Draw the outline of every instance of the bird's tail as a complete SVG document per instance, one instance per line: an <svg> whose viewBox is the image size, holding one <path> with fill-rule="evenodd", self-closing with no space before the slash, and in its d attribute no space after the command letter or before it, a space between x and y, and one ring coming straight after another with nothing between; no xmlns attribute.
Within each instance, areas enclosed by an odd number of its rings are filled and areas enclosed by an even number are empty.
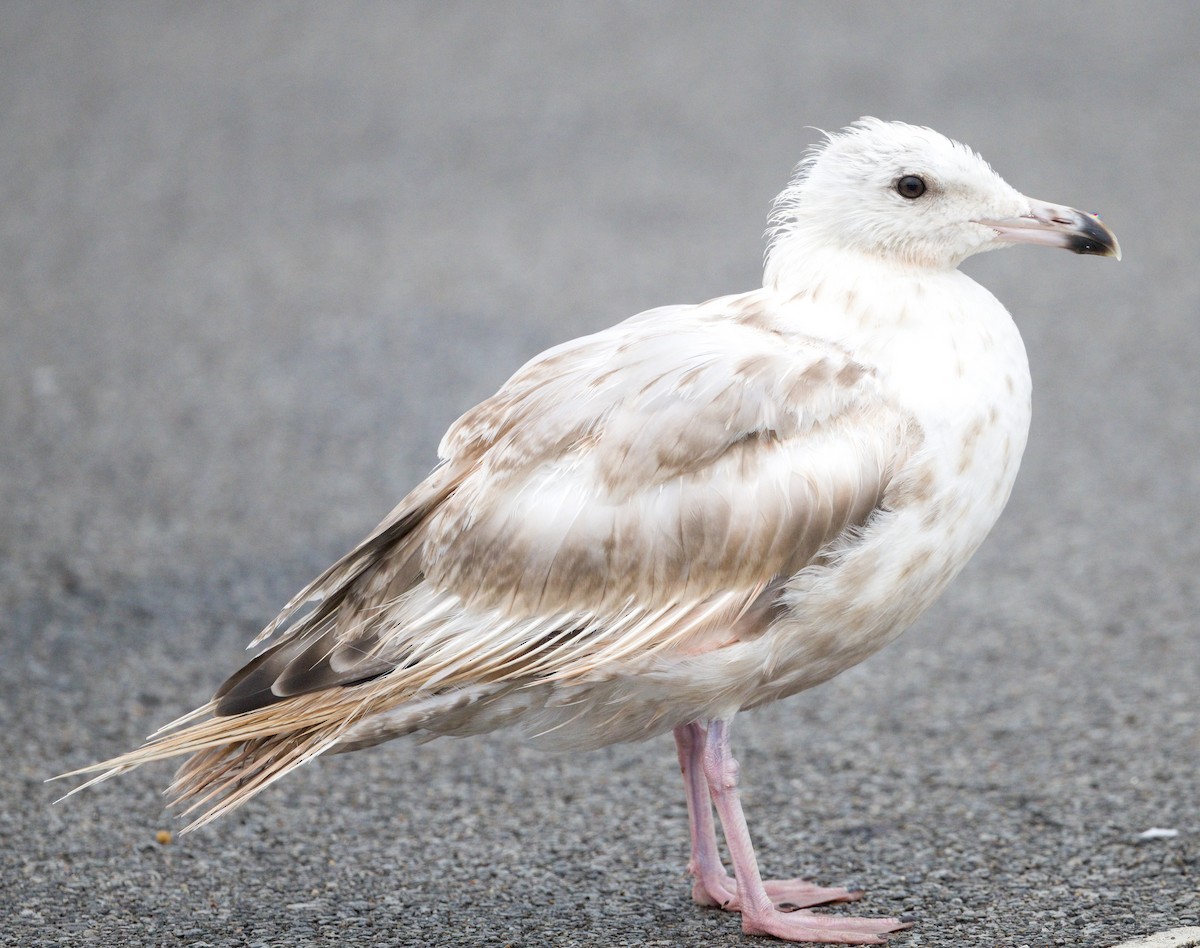
<svg viewBox="0 0 1200 948"><path fill-rule="evenodd" d="M179 809L182 816L194 818L184 832L203 826L242 804L287 773L331 749L342 735L367 714L366 701L352 688L306 695L242 714L202 718L213 713L216 702L211 702L156 731L141 748L52 778L60 779L93 774L88 780L65 795L62 800L86 788L150 762L190 754L166 791L172 807Z"/></svg>

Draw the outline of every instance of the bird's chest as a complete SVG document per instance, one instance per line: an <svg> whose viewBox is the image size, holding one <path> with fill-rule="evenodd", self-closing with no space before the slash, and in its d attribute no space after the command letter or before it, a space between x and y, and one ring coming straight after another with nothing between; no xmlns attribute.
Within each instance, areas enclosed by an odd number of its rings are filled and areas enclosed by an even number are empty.
<svg viewBox="0 0 1200 948"><path fill-rule="evenodd" d="M848 330L842 337L847 347L865 362L874 366L885 399L920 426L923 447L909 462L933 480L924 500L974 521L986 533L1008 497L1025 444L1030 418L1030 377L1023 341L1007 310L987 290L957 271L930 278L891 285L883 280L861 293Z"/></svg>
<svg viewBox="0 0 1200 948"><path fill-rule="evenodd" d="M882 385L889 398L920 425L923 443L896 479L892 508L919 516L943 545L960 553L964 561L988 533L1004 506L1014 483L1028 433L1031 412L1029 368L1022 340L1006 310L988 293L968 281L950 301L934 309L935 316L893 332L879 355ZM918 489L905 489L914 482Z"/></svg>
<svg viewBox="0 0 1200 948"><path fill-rule="evenodd" d="M985 290L971 310L972 319L942 318L936 326L914 318L856 348L877 366L885 396L921 428L920 444L892 477L878 510L856 541L844 549L828 567L802 571L789 583L787 612L769 639L773 683L783 695L818 683L857 663L892 640L932 603L980 545L999 516L1013 488L1030 421L1030 381L1023 343L1007 312Z"/></svg>

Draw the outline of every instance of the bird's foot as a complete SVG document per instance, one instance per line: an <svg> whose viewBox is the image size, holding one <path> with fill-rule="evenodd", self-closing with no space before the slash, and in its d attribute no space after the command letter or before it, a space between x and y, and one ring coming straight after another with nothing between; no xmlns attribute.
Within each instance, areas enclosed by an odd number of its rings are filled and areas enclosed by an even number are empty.
<svg viewBox="0 0 1200 948"><path fill-rule="evenodd" d="M773 936L786 941L825 944L842 944L857 945L886 943L888 934L912 927L914 921L901 918L867 918L832 915L820 915L807 910L781 911L773 906L765 904L742 910L742 926L745 934Z"/></svg>
<svg viewBox="0 0 1200 948"><path fill-rule="evenodd" d="M803 879L795 878L779 880L765 880L763 884L767 894L776 909L785 913L820 905L853 901L861 899L863 890L820 886ZM738 898L736 880L722 870L697 879L693 886L692 897L697 904L733 911L742 911Z"/></svg>

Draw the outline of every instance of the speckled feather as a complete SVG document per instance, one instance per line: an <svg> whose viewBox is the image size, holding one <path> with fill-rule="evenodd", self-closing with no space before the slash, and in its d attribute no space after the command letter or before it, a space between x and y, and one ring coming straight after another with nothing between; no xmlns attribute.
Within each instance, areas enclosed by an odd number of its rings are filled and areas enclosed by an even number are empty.
<svg viewBox="0 0 1200 948"><path fill-rule="evenodd" d="M225 683L211 702L163 729L137 751L85 769L101 780L150 760L192 753L169 792L203 823L248 799L285 773L324 752L354 749L401 735L473 734L511 725L557 746L582 747L651 736L689 721L717 719L823 682L888 643L928 606L980 544L1008 499L1029 423L1029 374L1019 334L1002 305L955 267L968 254L1032 238L1012 229L1043 207L1018 194L969 150L923 128L864 120L815 149L777 203L763 289L695 305L663 307L541 353L451 427L438 450L443 462L363 542L296 596L255 642L272 645ZM891 181L909 169L921 171L932 195L921 207L897 197Z"/></svg>

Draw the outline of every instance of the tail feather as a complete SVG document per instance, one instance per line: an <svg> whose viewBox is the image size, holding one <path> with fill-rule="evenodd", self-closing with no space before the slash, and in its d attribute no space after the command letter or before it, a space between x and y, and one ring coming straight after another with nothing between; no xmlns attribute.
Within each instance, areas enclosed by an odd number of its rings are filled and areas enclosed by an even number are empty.
<svg viewBox="0 0 1200 948"><path fill-rule="evenodd" d="M166 791L171 807L180 810L182 816L196 816L183 832L201 827L252 798L284 775L331 749L346 730L360 721L368 710L360 695L351 695L352 689L308 695L248 713L188 723L214 708L212 701L159 730L139 749L51 778L59 779L92 774L89 780L64 795L63 800L84 789L154 761L189 755Z"/></svg>
<svg viewBox="0 0 1200 948"><path fill-rule="evenodd" d="M281 635L279 644L251 661L225 683L210 702L155 731L140 749L53 778L93 775L65 797L152 761L190 755L166 791L171 804L187 816L197 815L183 832L194 829L241 805L287 773L333 748L342 736L389 700L404 700L412 695L365 695L358 681L330 676L322 688L305 693L278 693L275 699L276 676L266 675L267 689L253 676L271 661L277 651L297 651L325 641L320 635L334 626L344 610L353 615L361 603L354 600L382 560L393 559L389 582L406 590L420 578L419 564L411 554L415 530L457 486L463 470L444 465L410 494L389 514L373 533L294 596L250 646ZM371 666L373 676L390 664ZM246 693L230 697L240 685ZM359 667L354 675L367 674Z"/></svg>
<svg viewBox="0 0 1200 948"><path fill-rule="evenodd" d="M323 736L318 732L302 737L289 735L255 741L226 748L215 748L200 753L185 763L168 790L173 799L173 805L183 807L179 815L186 817L198 814L185 831L201 827L242 804L297 767L321 754L336 741L336 736Z"/></svg>

